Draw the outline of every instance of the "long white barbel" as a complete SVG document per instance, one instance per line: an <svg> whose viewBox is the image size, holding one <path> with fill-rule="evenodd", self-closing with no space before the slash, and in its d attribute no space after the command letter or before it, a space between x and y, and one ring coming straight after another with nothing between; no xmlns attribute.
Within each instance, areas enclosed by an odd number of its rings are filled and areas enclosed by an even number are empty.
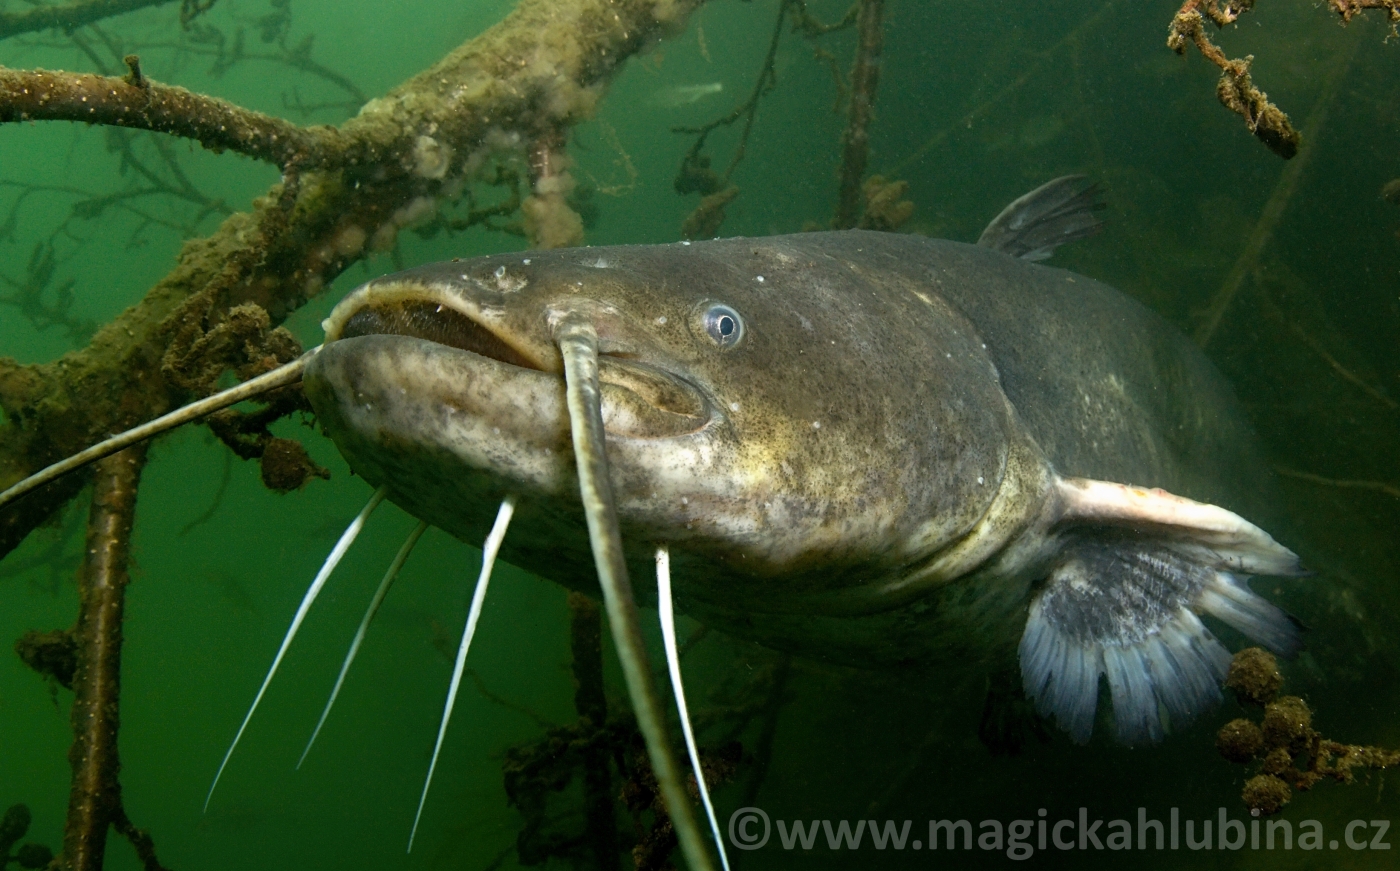
<svg viewBox="0 0 1400 871"><path fill-rule="evenodd" d="M724 871L731 871L713 804L704 776L687 704L681 673L676 633L668 548L664 545L657 548L655 556L658 593L658 610L667 665L682 730L701 799L705 808Z"/></svg>
<svg viewBox="0 0 1400 871"><path fill-rule="evenodd" d="M392 584L412 550L429 525L426 521L420 521L404 542L382 579L358 627L329 697L318 722L296 766L300 768L324 725L341 689L349 669L366 635L369 625L376 614Z"/></svg>
<svg viewBox="0 0 1400 871"><path fill-rule="evenodd" d="M306 615L331 574L362 529L367 518L386 496L387 488L381 486L342 534L304 596L268 672L220 765L206 797L204 808L206 812L222 774Z"/></svg>
<svg viewBox="0 0 1400 871"><path fill-rule="evenodd" d="M598 372L597 331L585 315L562 312L553 326L565 367L566 397L582 501L597 572L612 635L634 711L665 808L670 817L687 865L694 871L714 871L684 785L666 732L660 703L649 668L635 602L628 577L607 464Z"/></svg>
<svg viewBox="0 0 1400 871"><path fill-rule="evenodd" d="M129 446L181 425L255 396L300 380L306 364L320 349L319 344L295 360L262 375L179 408L146 423L120 433L51 465L24 479L0 493L0 507L68 473L119 451Z"/></svg>
<svg viewBox="0 0 1400 871"><path fill-rule="evenodd" d="M407 852L411 852L433 776L463 674L467 654L477 626L493 567L515 507L515 498L507 496L502 502L492 528L483 546L481 569L469 609L467 620L457 654L434 749L408 841Z"/></svg>

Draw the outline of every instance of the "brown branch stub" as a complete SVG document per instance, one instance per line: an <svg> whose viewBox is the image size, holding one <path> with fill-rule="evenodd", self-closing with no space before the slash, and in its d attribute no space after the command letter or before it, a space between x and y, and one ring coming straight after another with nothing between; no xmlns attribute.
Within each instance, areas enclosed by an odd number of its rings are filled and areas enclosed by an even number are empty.
<svg viewBox="0 0 1400 871"><path fill-rule="evenodd" d="M139 55L134 54L127 54L122 60L128 69L128 74L123 78L126 82L134 87L144 89L148 84L141 71Z"/></svg>
<svg viewBox="0 0 1400 871"><path fill-rule="evenodd" d="M285 168L291 165L332 165L344 157L339 131L330 127L303 128L287 121L239 107L220 99L192 92L180 87L159 84L141 75L137 65L126 78L57 71L0 69L0 123L48 120L64 120L156 131L194 140L213 151L232 150Z"/></svg>
<svg viewBox="0 0 1400 871"><path fill-rule="evenodd" d="M1289 160L1297 153L1301 138L1286 114L1268 100L1266 94L1254 86L1248 71L1254 56L1230 60L1221 49L1211 41L1204 28L1204 19L1209 18L1218 28L1234 22L1239 16L1253 7L1254 0L1227 0L1223 5L1214 0L1187 0L1175 16L1169 29L1168 47L1179 54L1184 53L1187 43L1194 44L1204 57L1221 69L1222 75L1217 85L1217 96L1221 103L1244 119L1249 130L1277 155Z"/></svg>

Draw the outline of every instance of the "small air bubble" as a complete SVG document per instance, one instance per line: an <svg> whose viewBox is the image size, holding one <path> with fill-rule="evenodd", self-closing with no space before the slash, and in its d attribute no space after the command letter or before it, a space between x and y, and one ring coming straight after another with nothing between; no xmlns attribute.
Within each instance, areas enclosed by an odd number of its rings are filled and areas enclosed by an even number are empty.
<svg viewBox="0 0 1400 871"><path fill-rule="evenodd" d="M820 421L812 421L812 427L814 430L818 430L822 427Z"/></svg>
<svg viewBox="0 0 1400 871"><path fill-rule="evenodd" d="M690 246L691 242L687 240L688 241L683 241L680 243L684 246Z"/></svg>
<svg viewBox="0 0 1400 871"><path fill-rule="evenodd" d="M688 505L689 503L688 497L681 497L680 501L682 505Z"/></svg>
<svg viewBox="0 0 1400 871"><path fill-rule="evenodd" d="M494 274L497 279L500 279L504 277L506 273L506 269L504 266L500 266L495 270Z"/></svg>
<svg viewBox="0 0 1400 871"><path fill-rule="evenodd" d="M664 315L656 318L655 323L659 325L664 325L668 322L668 318Z"/></svg>
<svg viewBox="0 0 1400 871"><path fill-rule="evenodd" d="M527 258L522 260L522 264L526 265L530 265L532 261L530 258Z"/></svg>
<svg viewBox="0 0 1400 871"><path fill-rule="evenodd" d="M729 405L730 410L734 412L738 412L740 408L740 404L737 402L731 402Z"/></svg>
<svg viewBox="0 0 1400 871"><path fill-rule="evenodd" d="M978 476L977 481L978 485L983 485L984 483L984 477L982 476Z"/></svg>
<svg viewBox="0 0 1400 871"><path fill-rule="evenodd" d="M765 280L764 276L760 275L756 276L756 281L762 284Z"/></svg>

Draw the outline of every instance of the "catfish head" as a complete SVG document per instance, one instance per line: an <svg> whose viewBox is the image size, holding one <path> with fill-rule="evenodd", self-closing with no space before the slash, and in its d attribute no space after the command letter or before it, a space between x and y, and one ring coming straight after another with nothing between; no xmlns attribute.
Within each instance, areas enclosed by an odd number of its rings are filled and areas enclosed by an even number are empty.
<svg viewBox="0 0 1400 871"><path fill-rule="evenodd" d="M678 595L716 607L788 613L883 609L968 569L1036 511L1024 491L1041 487L1043 462L1022 444L994 368L972 325L950 306L873 262L823 254L821 246L776 239L533 252L435 264L373 280L348 295L325 322L326 343L304 372L306 391L324 427L354 469L411 513L468 541L479 541L502 497L518 501L515 525L502 553L510 561L576 588L594 584L572 447L558 331L564 319L585 319L596 334L607 459L628 561L641 565L662 544L689 570ZM1010 500L1017 511L991 510Z"/></svg>

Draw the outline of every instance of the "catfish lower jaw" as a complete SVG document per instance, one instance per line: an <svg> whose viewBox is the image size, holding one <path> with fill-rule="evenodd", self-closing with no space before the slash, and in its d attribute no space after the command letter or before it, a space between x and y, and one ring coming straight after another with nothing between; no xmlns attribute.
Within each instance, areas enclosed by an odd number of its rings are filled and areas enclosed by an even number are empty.
<svg viewBox="0 0 1400 871"><path fill-rule="evenodd" d="M370 334L330 341L309 365L303 381L320 421L360 474L375 483L392 483L394 476L384 455L411 446L416 454L436 456L434 475L452 475L453 469L486 471L524 492L563 493L575 489L570 429L562 374L518 366L425 339L396 334ZM695 386L637 361L601 357L602 412L608 436L640 442L699 433L719 418L712 405Z"/></svg>

